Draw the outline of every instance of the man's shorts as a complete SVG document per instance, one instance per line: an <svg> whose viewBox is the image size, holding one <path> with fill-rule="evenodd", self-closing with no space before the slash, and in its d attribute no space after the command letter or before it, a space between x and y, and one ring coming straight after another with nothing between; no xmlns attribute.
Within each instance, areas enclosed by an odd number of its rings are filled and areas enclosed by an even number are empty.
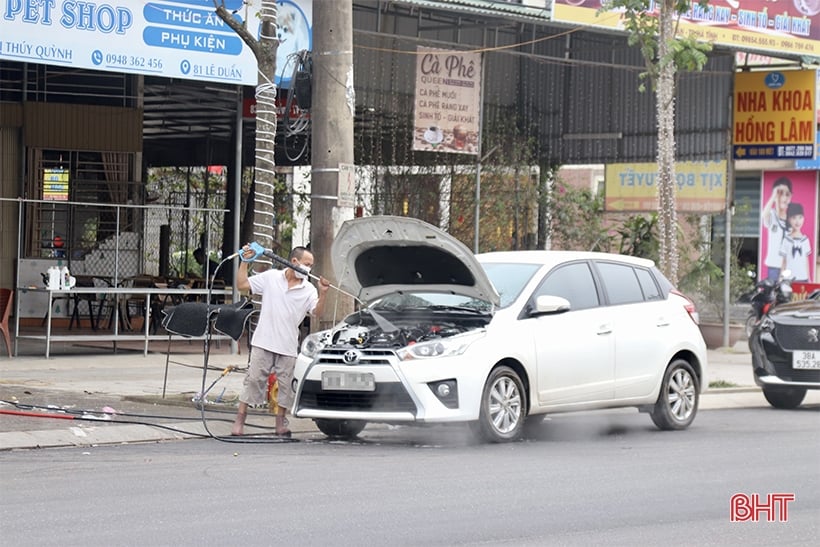
<svg viewBox="0 0 820 547"><path fill-rule="evenodd" d="M239 400L249 405L260 405L267 402L267 383L272 370L276 374L278 385L278 391L277 404L281 407L287 409L292 408L294 397L292 386L293 374L297 357L280 355L252 345L250 356L249 369L244 380L243 390Z"/></svg>

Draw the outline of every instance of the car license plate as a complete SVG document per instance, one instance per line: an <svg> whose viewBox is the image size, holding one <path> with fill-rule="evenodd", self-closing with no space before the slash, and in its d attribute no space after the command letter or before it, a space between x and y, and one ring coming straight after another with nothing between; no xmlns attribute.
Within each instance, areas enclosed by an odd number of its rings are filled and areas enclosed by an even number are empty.
<svg viewBox="0 0 820 547"><path fill-rule="evenodd" d="M793 369L820 369L820 352L816 351L795 351L793 354Z"/></svg>
<svg viewBox="0 0 820 547"><path fill-rule="evenodd" d="M374 375L370 373L344 372L340 371L324 371L322 374L322 390L329 390L366 391L375 391L375 384Z"/></svg>

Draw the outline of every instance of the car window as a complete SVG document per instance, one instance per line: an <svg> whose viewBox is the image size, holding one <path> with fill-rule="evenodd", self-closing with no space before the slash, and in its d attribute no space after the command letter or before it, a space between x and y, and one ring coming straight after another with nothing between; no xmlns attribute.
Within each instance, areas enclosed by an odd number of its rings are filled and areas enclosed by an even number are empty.
<svg viewBox="0 0 820 547"><path fill-rule="evenodd" d="M541 267L539 264L517 263L483 263L482 266L491 282L500 296L500 307L504 307L508 306L516 299L535 273Z"/></svg>
<svg viewBox="0 0 820 547"><path fill-rule="evenodd" d="M591 270L586 262L579 262L564 265L557 267L548 273L544 281L534 294L534 297L545 295L551 295L565 298L570 302L571 310L581 310L599 306L598 294Z"/></svg>
<svg viewBox="0 0 820 547"><path fill-rule="evenodd" d="M661 293L651 273L647 270L639 268L635 268L635 272L638 278L641 287L643 291L644 297L647 301L661 300L662 298Z"/></svg>
<svg viewBox="0 0 820 547"><path fill-rule="evenodd" d="M615 305L642 302L644 299L643 292L633 267L626 264L619 264L611 262L597 262L596 265L602 279L608 298L610 304Z"/></svg>

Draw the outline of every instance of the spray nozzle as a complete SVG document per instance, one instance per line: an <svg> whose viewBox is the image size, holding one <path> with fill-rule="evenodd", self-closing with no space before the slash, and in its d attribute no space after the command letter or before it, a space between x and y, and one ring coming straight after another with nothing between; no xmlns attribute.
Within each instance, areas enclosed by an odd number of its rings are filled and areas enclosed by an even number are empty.
<svg viewBox="0 0 820 547"><path fill-rule="evenodd" d="M252 242L247 245L254 253L253 257L246 258L244 254L245 252L244 248L238 250L236 254L238 255L243 262L252 262L256 260L263 255L265 250L258 242Z"/></svg>

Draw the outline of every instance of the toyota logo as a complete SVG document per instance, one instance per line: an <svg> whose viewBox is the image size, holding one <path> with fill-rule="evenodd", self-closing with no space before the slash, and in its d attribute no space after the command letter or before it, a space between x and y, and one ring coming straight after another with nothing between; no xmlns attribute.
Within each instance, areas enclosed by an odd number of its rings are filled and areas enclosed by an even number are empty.
<svg viewBox="0 0 820 547"><path fill-rule="evenodd" d="M809 344L810 343L818 343L819 339L818 338L819 331L815 328L812 328L807 331L807 336Z"/></svg>
<svg viewBox="0 0 820 547"><path fill-rule="evenodd" d="M342 359L345 364L352 365L358 363L360 358L360 352L354 349L346 351L343 355Z"/></svg>

